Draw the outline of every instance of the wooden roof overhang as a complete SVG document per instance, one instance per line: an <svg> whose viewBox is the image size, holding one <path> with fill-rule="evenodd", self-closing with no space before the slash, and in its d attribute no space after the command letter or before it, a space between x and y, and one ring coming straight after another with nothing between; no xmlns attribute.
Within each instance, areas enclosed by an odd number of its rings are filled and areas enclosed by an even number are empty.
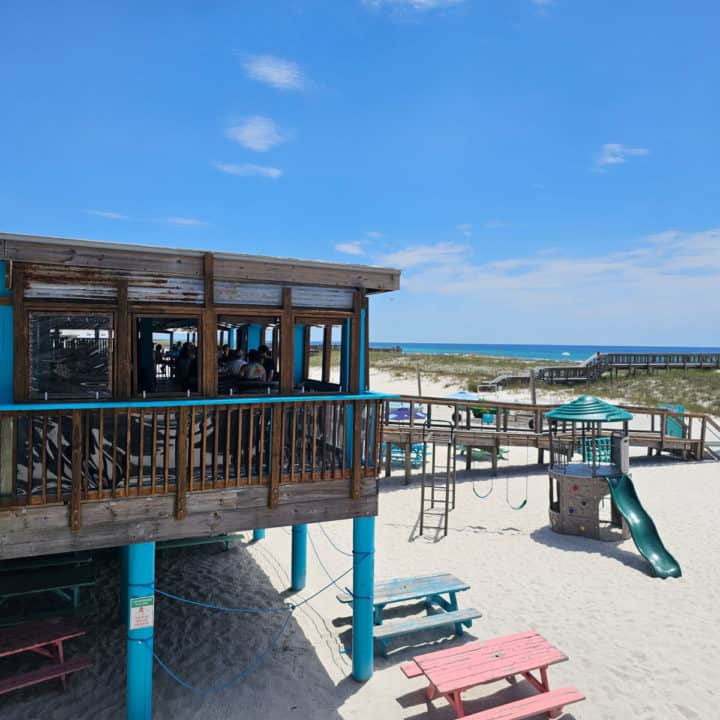
<svg viewBox="0 0 720 720"><path fill-rule="evenodd" d="M213 255L213 279L217 281L259 282L362 289L368 294L399 290L400 270L372 266L259 256L233 253L203 251L39 236L7 233L0 233L0 259L39 265L126 273L137 273L187 278L203 279L207 264L206 256Z"/></svg>

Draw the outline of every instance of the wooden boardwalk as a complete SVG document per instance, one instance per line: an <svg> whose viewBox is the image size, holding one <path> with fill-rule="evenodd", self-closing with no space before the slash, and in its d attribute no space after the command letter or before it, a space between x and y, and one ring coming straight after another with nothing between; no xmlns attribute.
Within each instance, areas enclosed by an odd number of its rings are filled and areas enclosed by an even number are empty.
<svg viewBox="0 0 720 720"><path fill-rule="evenodd" d="M493 470L497 468L500 447L525 447L538 449L538 463L544 462L544 451L549 449L549 434L544 414L556 406L519 403L491 403L496 412L494 424L484 424L472 415L472 408L486 402L412 396L401 396L400 400L413 406L409 416L414 419L414 408L420 409L428 415L427 419L395 423L386 421L383 425L383 440L387 443L406 448L406 475L410 476L411 468L407 460L412 445L422 443L453 444L485 450L490 453ZM693 413L676 414L667 409L632 406L622 406L635 416L629 427L630 446L645 448L649 454L667 452L687 460L720 460L720 426L708 415ZM682 438L669 433L669 418L682 430ZM466 454L467 469L470 468L472 452ZM450 421L438 418L440 414L449 415L454 419ZM386 457L386 474L390 468Z"/></svg>
<svg viewBox="0 0 720 720"><path fill-rule="evenodd" d="M573 364L558 364L538 367L533 370L536 381L552 384L567 384L582 383L598 379L608 372L617 377L620 370L627 373L648 372L676 369L720 369L720 352L702 353L673 353L596 353L585 361ZM523 384L528 384L530 380L530 373L523 374L503 374L491 380L485 381L478 386L479 391L495 390L500 386Z"/></svg>

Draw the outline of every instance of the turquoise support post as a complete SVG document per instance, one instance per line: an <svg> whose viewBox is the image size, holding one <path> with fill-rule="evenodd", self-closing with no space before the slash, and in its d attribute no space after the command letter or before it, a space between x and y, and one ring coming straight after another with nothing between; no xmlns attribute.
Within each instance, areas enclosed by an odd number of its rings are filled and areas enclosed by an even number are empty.
<svg viewBox="0 0 720 720"><path fill-rule="evenodd" d="M374 655L373 638L374 616L374 539L375 517L353 518L353 609L352 632L352 678L361 682L368 680L373 675L373 661Z"/></svg>
<svg viewBox="0 0 720 720"><path fill-rule="evenodd" d="M152 686L154 617L155 542L130 545L127 549L127 594L129 610L127 618L128 626L127 661L127 720L152 720Z"/></svg>
<svg viewBox="0 0 720 720"><path fill-rule="evenodd" d="M237 345L237 329L230 329L229 334L229 345L231 349L236 350L238 346Z"/></svg>
<svg viewBox="0 0 720 720"><path fill-rule="evenodd" d="M291 590L296 591L304 589L306 585L307 567L307 524L301 524L292 527L292 547L291 570Z"/></svg>
<svg viewBox="0 0 720 720"><path fill-rule="evenodd" d="M340 379L341 389L345 392L349 392L350 382L349 374L350 368L350 353L354 350L350 346L351 339L350 320L347 320L343 323L341 335L340 372Z"/></svg>
<svg viewBox="0 0 720 720"><path fill-rule="evenodd" d="M297 324L294 326L293 345L293 381L296 386L302 383L305 378L303 377L304 357L304 338L305 324Z"/></svg>
<svg viewBox="0 0 720 720"><path fill-rule="evenodd" d="M248 350L253 349L257 349L262 342L260 333L262 326L259 324L249 324L247 331L247 338Z"/></svg>
<svg viewBox="0 0 720 720"><path fill-rule="evenodd" d="M257 528L253 530L253 542L256 542L265 538L266 532L266 530L261 528Z"/></svg>

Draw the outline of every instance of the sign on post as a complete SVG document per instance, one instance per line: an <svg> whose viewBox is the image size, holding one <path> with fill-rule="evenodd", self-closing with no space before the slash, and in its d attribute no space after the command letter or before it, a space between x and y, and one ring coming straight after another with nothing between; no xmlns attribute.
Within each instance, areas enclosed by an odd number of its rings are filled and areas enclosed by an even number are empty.
<svg viewBox="0 0 720 720"><path fill-rule="evenodd" d="M129 630L135 630L154 627L154 596L145 596L143 597L130 598L130 615Z"/></svg>

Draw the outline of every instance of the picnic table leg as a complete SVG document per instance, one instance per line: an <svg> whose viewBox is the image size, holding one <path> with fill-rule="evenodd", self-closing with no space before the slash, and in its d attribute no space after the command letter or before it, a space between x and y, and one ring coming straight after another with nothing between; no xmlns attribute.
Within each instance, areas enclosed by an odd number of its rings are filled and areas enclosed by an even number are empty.
<svg viewBox="0 0 720 720"><path fill-rule="evenodd" d="M385 605L380 604L374 607L374 625L382 625L383 621L383 613Z"/></svg>
<svg viewBox="0 0 720 720"><path fill-rule="evenodd" d="M59 640L55 642L56 648L57 660L61 665L64 661L63 640ZM67 675L63 674L60 678L64 691L67 686Z"/></svg>

